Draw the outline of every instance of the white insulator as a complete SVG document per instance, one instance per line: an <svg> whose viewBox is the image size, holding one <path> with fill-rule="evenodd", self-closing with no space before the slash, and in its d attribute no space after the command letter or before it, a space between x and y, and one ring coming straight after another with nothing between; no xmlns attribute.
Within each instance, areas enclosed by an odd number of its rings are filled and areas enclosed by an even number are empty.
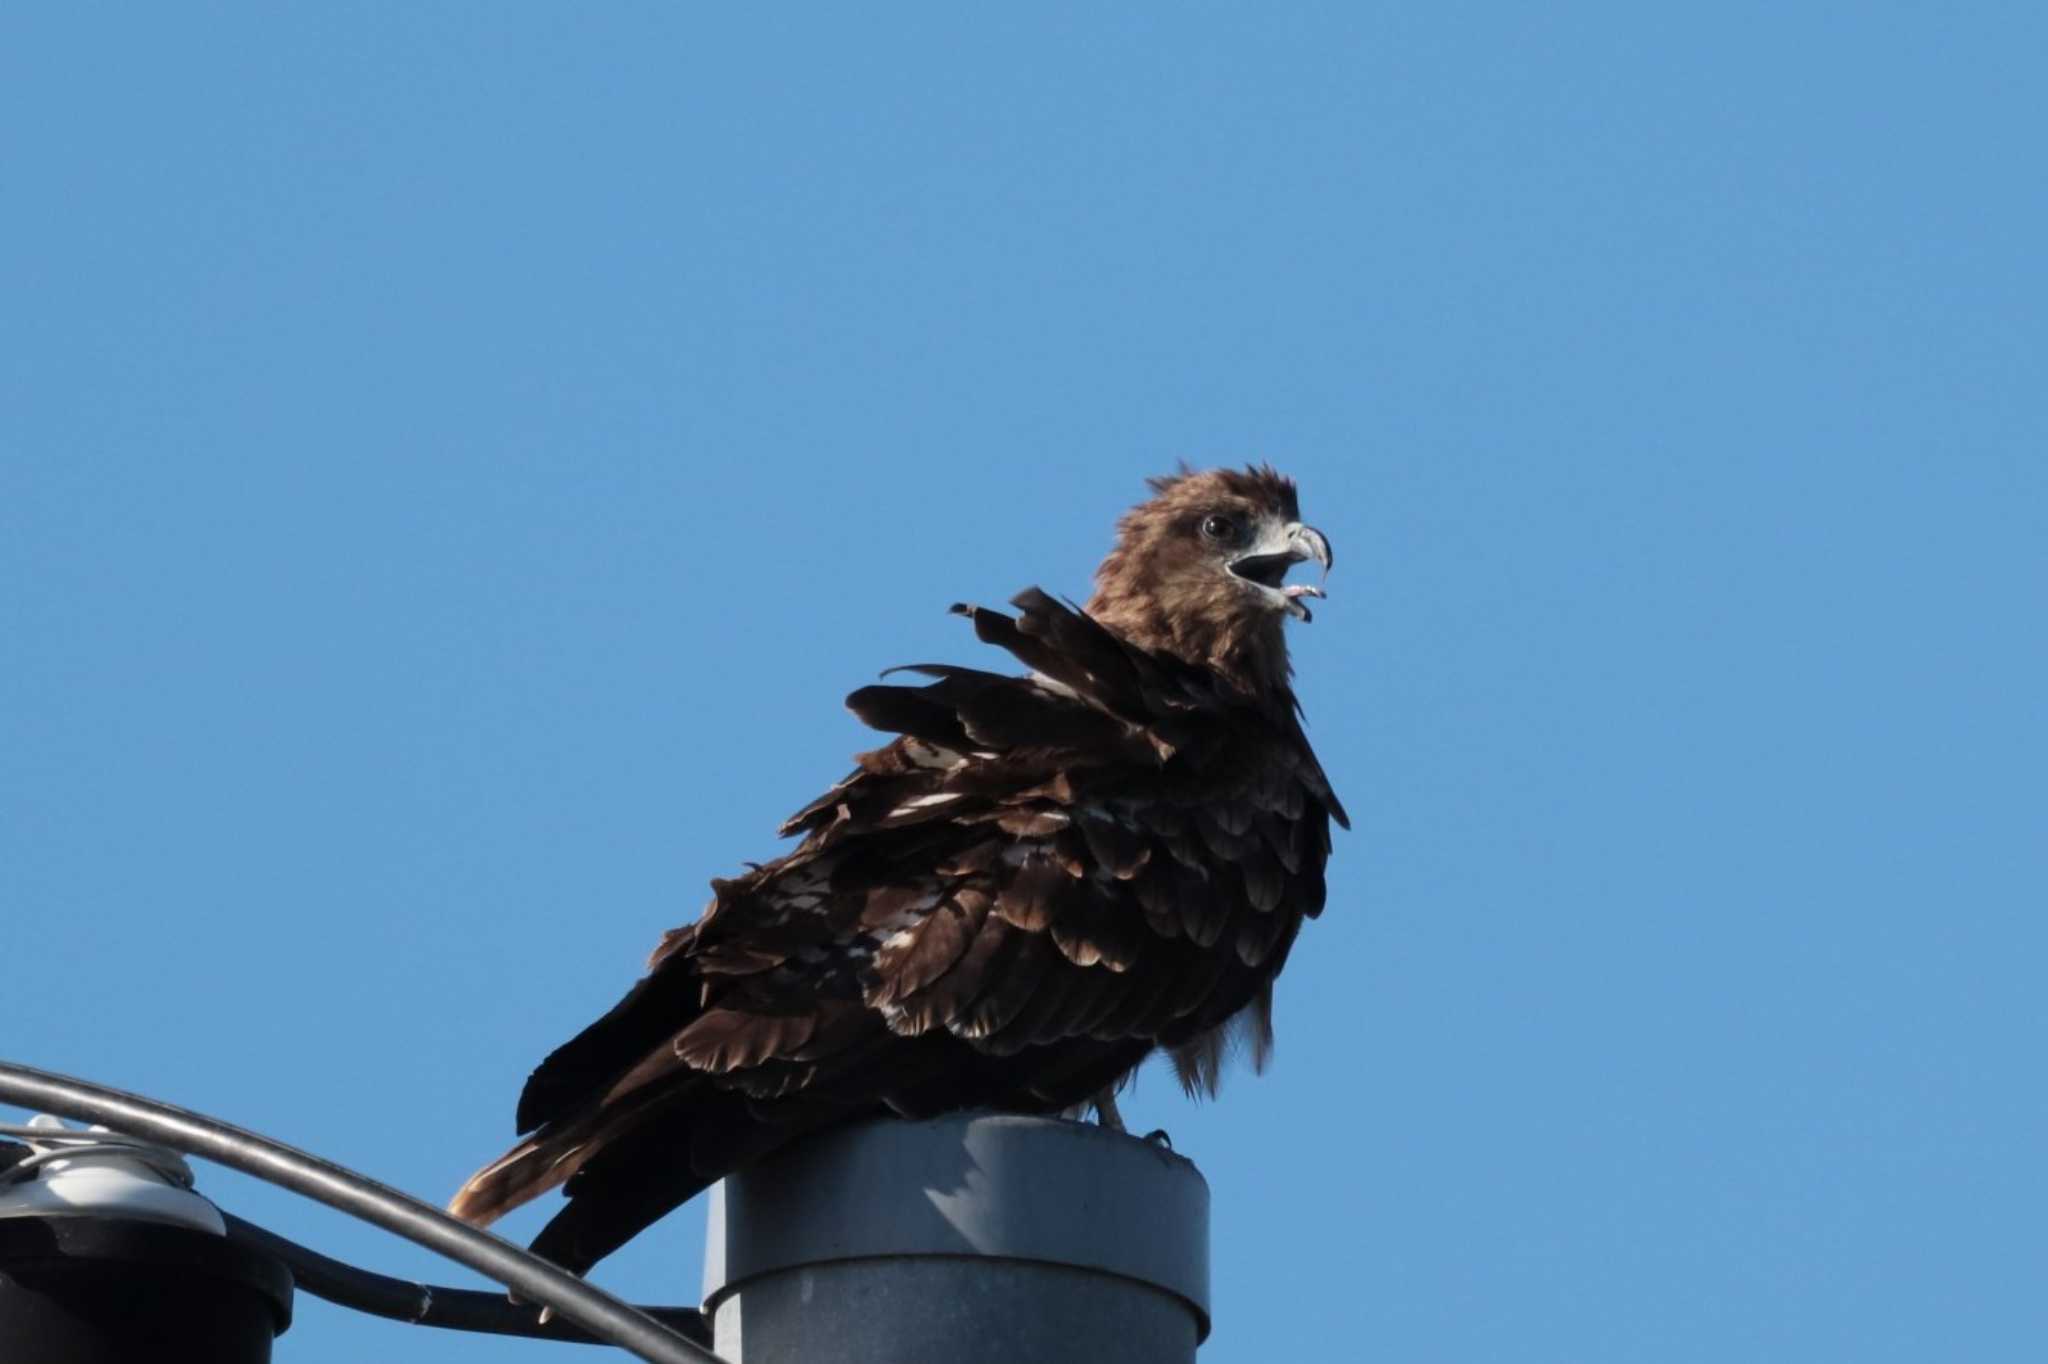
<svg viewBox="0 0 2048 1364"><path fill-rule="evenodd" d="M211 1202L192 1191L190 1170L175 1152L112 1135L104 1126L72 1130L50 1115L36 1115L27 1126L51 1133L48 1141L32 1135L24 1138L34 1151L33 1167L11 1180L0 1174L0 1217L74 1215L129 1218L170 1224L224 1236L222 1216Z"/></svg>

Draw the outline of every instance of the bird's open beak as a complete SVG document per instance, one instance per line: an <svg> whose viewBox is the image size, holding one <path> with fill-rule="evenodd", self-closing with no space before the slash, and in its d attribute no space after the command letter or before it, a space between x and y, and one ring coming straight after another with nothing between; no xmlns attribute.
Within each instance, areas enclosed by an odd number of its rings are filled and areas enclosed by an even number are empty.
<svg viewBox="0 0 2048 1364"><path fill-rule="evenodd" d="M1313 618L1303 599L1309 597L1324 598L1327 594L1320 585L1283 583L1288 568L1297 563L1313 560L1322 565L1325 581L1333 563L1333 553L1327 537L1317 529L1298 523L1290 523L1271 532L1247 554L1231 562L1229 566L1234 574L1270 593L1278 605L1305 623Z"/></svg>

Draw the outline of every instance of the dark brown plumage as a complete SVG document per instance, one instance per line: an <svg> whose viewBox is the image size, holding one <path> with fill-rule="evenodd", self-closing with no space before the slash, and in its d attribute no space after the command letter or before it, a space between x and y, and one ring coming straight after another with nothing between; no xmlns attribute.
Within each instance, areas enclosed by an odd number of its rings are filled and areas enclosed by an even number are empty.
<svg viewBox="0 0 2048 1364"><path fill-rule="evenodd" d="M1268 468L1181 474L1151 481L1156 496L1125 515L1085 612L1030 589L1013 600L1017 615L960 605L976 634L1033 670L1026 678L936 664L906 668L929 682L861 687L847 703L864 722L899 737L857 758L857 770L782 825L803 840L789 855L714 886L702 918L665 936L642 979L611 1011L547 1058L528 1080L516 1113L524 1140L465 1184L450 1209L478 1225L564 1182L569 1199L533 1247L578 1273L717 1178L817 1129L883 1112L917 1117L970 1106L1049 1113L1100 1100L1155 1049L1166 1049L1187 1089L1214 1093L1225 1051L1242 1035L1261 1065L1271 1045L1271 988L1304 919L1321 911L1330 819L1348 823L1301 731L1281 624L1321 590L1281 582L1291 563L1332 558L1324 536L1300 524L1294 485Z"/></svg>

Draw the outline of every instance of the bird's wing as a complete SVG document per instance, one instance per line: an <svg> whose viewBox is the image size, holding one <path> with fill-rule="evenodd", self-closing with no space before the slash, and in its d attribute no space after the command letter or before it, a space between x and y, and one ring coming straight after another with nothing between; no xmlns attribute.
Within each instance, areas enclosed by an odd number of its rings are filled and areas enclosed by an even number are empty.
<svg viewBox="0 0 2048 1364"><path fill-rule="evenodd" d="M642 981L609 1013L545 1060L527 1083L517 1120L533 1136L466 1186L456 1209L480 1221L570 1176L571 1205L536 1245L565 1263L590 1262L708 1180L826 1120L883 1108L914 1114L978 1105L1048 1110L1072 1106L1119 1079L1156 1044L1175 1048L1184 1084L1213 1089L1227 1020L1244 1011L1264 1039L1268 990L1303 918L1321 909L1329 817L1343 815L1287 706L1236 694L1203 670L1128 645L1087 617L1034 590L1017 597L1018 616L962 606L978 634L1034 670L1028 678L923 664L924 685L875 684L847 699L861 720L899 737L860 758L855 771L783 825L803 841L787 856L714 886L714 900L696 923L666 935Z"/></svg>

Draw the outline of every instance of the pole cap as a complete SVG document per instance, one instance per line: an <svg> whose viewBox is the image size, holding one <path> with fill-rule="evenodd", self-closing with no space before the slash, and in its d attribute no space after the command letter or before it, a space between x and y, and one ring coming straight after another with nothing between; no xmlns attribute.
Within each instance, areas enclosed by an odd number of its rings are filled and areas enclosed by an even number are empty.
<svg viewBox="0 0 2048 1364"><path fill-rule="evenodd" d="M1179 1299L1196 1319L1197 1341L1210 1332L1209 1187L1192 1162L1161 1145L1090 1124L1043 1117L983 1113L950 1115L926 1121L878 1120L830 1132L721 1182L713 1191L704 1282L706 1315L753 1279L791 1269L835 1262L924 1257L983 1257L1063 1266L1135 1280Z"/></svg>

